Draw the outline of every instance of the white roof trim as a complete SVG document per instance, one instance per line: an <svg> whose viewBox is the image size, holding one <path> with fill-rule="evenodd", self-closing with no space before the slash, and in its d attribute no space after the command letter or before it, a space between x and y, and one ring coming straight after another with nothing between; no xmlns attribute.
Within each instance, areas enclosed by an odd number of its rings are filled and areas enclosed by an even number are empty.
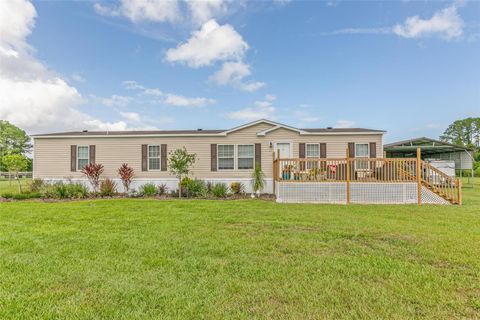
<svg viewBox="0 0 480 320"><path fill-rule="evenodd" d="M304 132L299 134L304 135L383 135L386 133L381 131L377 132L340 132L336 131L338 132Z"/></svg>
<svg viewBox="0 0 480 320"><path fill-rule="evenodd" d="M302 130L296 128L281 124L279 124L274 127L261 131L257 133L257 136L264 136L269 133L278 129L282 128L293 131L297 132L300 134L305 134L306 132Z"/></svg>
<svg viewBox="0 0 480 320"><path fill-rule="evenodd" d="M266 123L271 125L274 126L283 125L269 120L264 119L260 119L252 122L247 123L243 125L235 127L225 131L223 132L226 134L246 128L252 126L262 123Z"/></svg>
<svg viewBox="0 0 480 320"><path fill-rule="evenodd" d="M225 136L227 135L223 132L219 133L201 134L136 134L108 135L55 135L51 136L47 135L43 136L42 135L32 136L32 139L36 139L40 138L44 139L51 138L91 138L113 138L117 137L122 138L148 137L204 137L209 136L207 137L218 136Z"/></svg>

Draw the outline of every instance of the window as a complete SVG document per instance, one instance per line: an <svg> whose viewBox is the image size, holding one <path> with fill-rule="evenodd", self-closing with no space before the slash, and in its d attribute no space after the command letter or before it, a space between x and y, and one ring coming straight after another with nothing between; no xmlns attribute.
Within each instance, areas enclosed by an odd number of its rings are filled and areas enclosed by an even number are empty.
<svg viewBox="0 0 480 320"><path fill-rule="evenodd" d="M233 170L234 168L234 145L218 145L218 169L221 170Z"/></svg>
<svg viewBox="0 0 480 320"><path fill-rule="evenodd" d="M158 145L151 145L149 146L148 147L148 162L149 170L160 170L160 146Z"/></svg>
<svg viewBox="0 0 480 320"><path fill-rule="evenodd" d="M355 157L358 158L368 158L369 156L369 145L370 144L366 143L365 144L361 143L362 144L356 144L355 147ZM355 161L356 163L356 169L360 170L364 170L369 168L369 162L365 160L366 161L360 160L362 161Z"/></svg>
<svg viewBox="0 0 480 320"><path fill-rule="evenodd" d="M320 145L318 144L306 144L306 157L309 158L319 158L320 156Z"/></svg>
<svg viewBox="0 0 480 320"><path fill-rule="evenodd" d="M78 146L77 149L77 170L82 170L85 166L89 164L89 147L87 146Z"/></svg>
<svg viewBox="0 0 480 320"><path fill-rule="evenodd" d="M252 145L238 145L238 164L237 162L238 169L253 169L254 167L254 146Z"/></svg>
<svg viewBox="0 0 480 320"><path fill-rule="evenodd" d="M356 144L355 149L355 157L364 158L368 158L369 154L369 147L368 143L364 143L366 144Z"/></svg>
<svg viewBox="0 0 480 320"><path fill-rule="evenodd" d="M305 151L306 158L316 158L317 160L320 156L320 145L318 144L306 144ZM308 159L307 160L307 169L318 167L318 165L317 161L308 161Z"/></svg>

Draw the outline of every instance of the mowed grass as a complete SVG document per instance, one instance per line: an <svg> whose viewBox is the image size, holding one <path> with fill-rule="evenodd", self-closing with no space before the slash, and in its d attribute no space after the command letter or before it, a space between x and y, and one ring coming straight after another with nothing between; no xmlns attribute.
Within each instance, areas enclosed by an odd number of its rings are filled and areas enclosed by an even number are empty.
<svg viewBox="0 0 480 320"><path fill-rule="evenodd" d="M0 179L0 196L5 193L15 193L13 194L19 193L19 190L18 181L13 179L11 180L4 179ZM29 189L29 183L33 180L25 178L20 178L20 183L24 191L28 191Z"/></svg>
<svg viewBox="0 0 480 320"><path fill-rule="evenodd" d="M480 318L480 189L464 188L464 206L445 206L289 205L263 201L153 200L131 199L46 203L29 201L25 202L0 203L0 319L6 319L132 319L184 318L188 319L255 318L287 318L292 319L337 318L431 318Z"/></svg>

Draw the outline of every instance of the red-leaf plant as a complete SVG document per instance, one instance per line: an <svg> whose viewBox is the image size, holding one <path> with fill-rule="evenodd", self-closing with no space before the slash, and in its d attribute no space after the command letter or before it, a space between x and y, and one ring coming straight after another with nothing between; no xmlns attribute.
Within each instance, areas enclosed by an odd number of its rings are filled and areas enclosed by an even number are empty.
<svg viewBox="0 0 480 320"><path fill-rule="evenodd" d="M119 174L121 180L124 187L124 192L128 192L130 184L131 184L134 174L134 170L132 167L128 166L129 165L125 163L121 165L121 166L118 170L118 176Z"/></svg>
<svg viewBox="0 0 480 320"><path fill-rule="evenodd" d="M100 181L100 177L104 170L104 168L102 164L100 164L90 163L83 168L81 172L86 175L89 181L92 186L95 193L99 190L98 189Z"/></svg>

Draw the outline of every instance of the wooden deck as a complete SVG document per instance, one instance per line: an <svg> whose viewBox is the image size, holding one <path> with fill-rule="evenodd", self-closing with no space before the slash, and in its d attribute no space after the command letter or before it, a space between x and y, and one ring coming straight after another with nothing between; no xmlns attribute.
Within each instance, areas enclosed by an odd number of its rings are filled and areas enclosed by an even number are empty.
<svg viewBox="0 0 480 320"><path fill-rule="evenodd" d="M321 183L328 182L345 182L347 187L347 203L349 203L350 183L364 182L369 183L417 183L418 197L418 204L421 204L421 195L423 186L453 204L461 204L461 181L446 175L422 160L419 153L416 158L292 158L277 158L273 160L274 178L274 183L306 182L310 183L315 182Z"/></svg>

